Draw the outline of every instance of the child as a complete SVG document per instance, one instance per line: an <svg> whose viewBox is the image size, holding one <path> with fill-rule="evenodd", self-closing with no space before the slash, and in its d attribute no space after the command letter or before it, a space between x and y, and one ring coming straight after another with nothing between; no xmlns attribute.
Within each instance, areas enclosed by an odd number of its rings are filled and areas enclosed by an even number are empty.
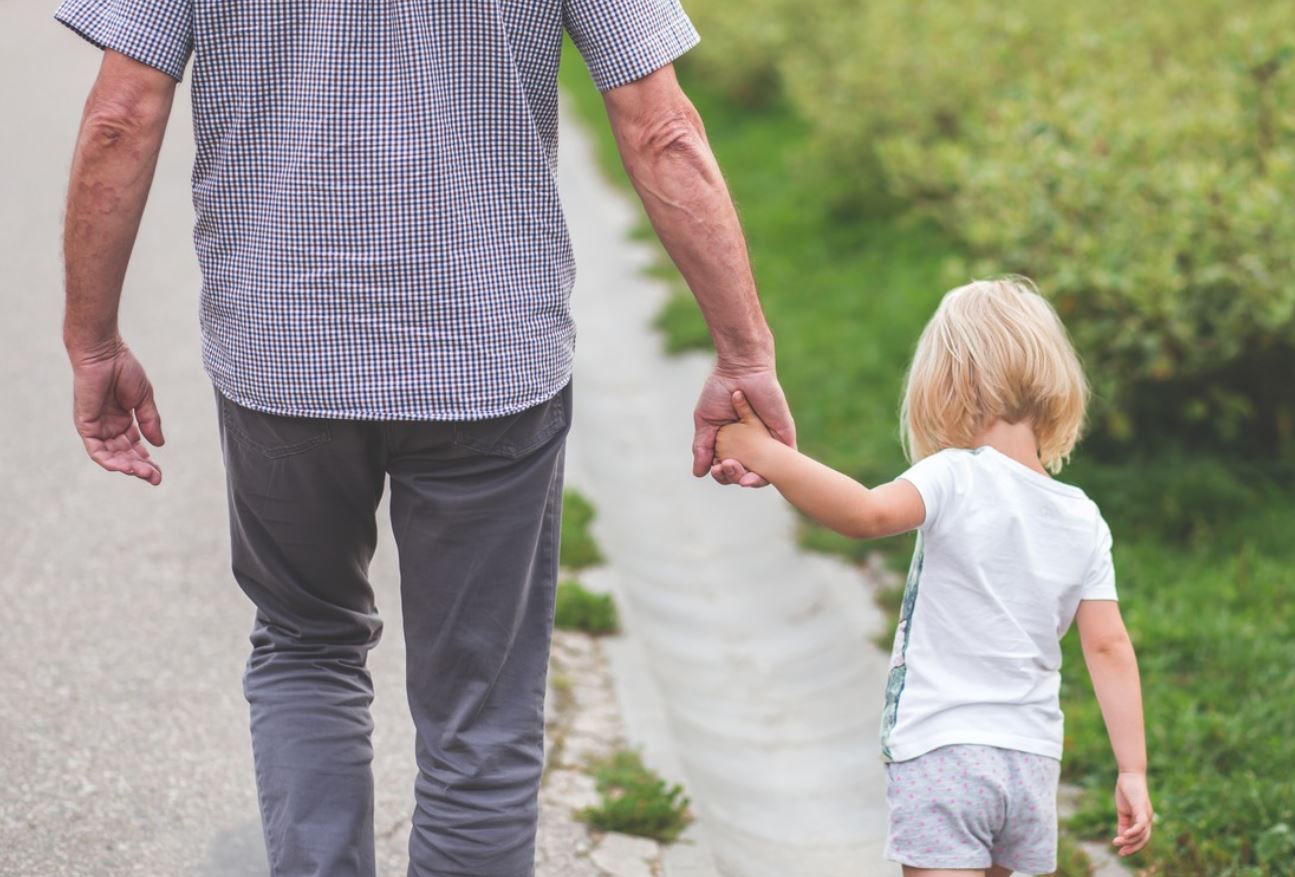
<svg viewBox="0 0 1295 877"><path fill-rule="evenodd" d="M869 489L772 438L739 392L733 398L741 420L720 430L716 459L736 461L773 484L792 504L828 528L854 538L873 539L918 530L917 546L908 577L885 696L882 733L890 817L887 857L904 865L905 876L1046 874L1056 870L1056 796L1064 730L1059 701L1060 639L1077 618L1083 651L1119 767L1115 793L1119 854L1131 855L1147 844L1151 830L1140 684L1135 656L1116 602L1110 532L1095 504L1080 489L1053 480L1078 440L1088 393L1082 371L1057 314L1026 280L1012 278L974 283L949 292L921 336L907 380L902 416L906 448L917 462L895 481Z"/></svg>

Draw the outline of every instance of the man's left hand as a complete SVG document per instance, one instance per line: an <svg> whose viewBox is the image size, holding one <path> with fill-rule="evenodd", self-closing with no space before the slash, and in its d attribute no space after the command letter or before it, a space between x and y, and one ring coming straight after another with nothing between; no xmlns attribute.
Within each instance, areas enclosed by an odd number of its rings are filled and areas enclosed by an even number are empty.
<svg viewBox="0 0 1295 877"><path fill-rule="evenodd" d="M735 391L741 391L757 415L777 439L792 447L796 446L795 424L773 367L746 368L727 366L722 363L716 366L703 388L694 413L695 435L693 446L694 459L693 474L699 478L709 473L719 484L738 484L745 487L764 487L768 482L757 474L748 471L736 460L716 460L715 443L719 427L740 420L731 400Z"/></svg>

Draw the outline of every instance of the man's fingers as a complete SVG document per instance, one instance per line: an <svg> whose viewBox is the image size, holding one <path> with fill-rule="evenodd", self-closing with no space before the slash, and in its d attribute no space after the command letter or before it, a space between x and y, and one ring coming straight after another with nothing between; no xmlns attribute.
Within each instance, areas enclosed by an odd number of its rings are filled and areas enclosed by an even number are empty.
<svg viewBox="0 0 1295 877"><path fill-rule="evenodd" d="M787 404L786 398L779 385L775 382L770 386L756 386L756 398L744 396L754 414L779 441L791 447L796 447L796 431L794 421Z"/></svg>
<svg viewBox="0 0 1295 877"><path fill-rule="evenodd" d="M767 487L768 483L764 478L753 472L748 472L737 481L742 487L753 488Z"/></svg>
<svg viewBox="0 0 1295 877"><path fill-rule="evenodd" d="M746 470L737 461L731 460L716 461L711 470L712 475L717 483L724 485L736 484L742 476L746 474Z"/></svg>
<svg viewBox="0 0 1295 877"><path fill-rule="evenodd" d="M704 477L710 470L715 458L714 451L718 427L700 420L696 423L693 447L694 460L693 471L694 477Z"/></svg>
<svg viewBox="0 0 1295 877"><path fill-rule="evenodd" d="M165 441L162 429L161 418L151 391L135 410L135 414L140 430L145 438L154 446L162 446Z"/></svg>
<svg viewBox="0 0 1295 877"><path fill-rule="evenodd" d="M103 443L93 440L85 440L86 449L91 459L104 470L123 474L144 480L155 486L161 483L162 477L161 469L156 463L131 451L114 450Z"/></svg>

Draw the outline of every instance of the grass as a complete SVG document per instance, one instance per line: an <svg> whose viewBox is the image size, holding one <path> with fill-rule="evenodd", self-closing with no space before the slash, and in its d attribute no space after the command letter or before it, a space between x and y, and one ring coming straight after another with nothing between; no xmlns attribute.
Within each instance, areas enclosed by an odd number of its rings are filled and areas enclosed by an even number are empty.
<svg viewBox="0 0 1295 877"><path fill-rule="evenodd" d="M649 838L666 843L676 840L691 820L689 802L681 786L668 784L644 765L638 753L630 750L623 750L590 766L602 799L600 804L580 811L579 818L597 830L623 833Z"/></svg>
<svg viewBox="0 0 1295 877"><path fill-rule="evenodd" d="M1115 533L1117 568L1125 616L1139 651L1145 687L1152 788L1160 815L1154 844L1130 863L1146 873L1176 877L1291 877L1295 871L1295 641L1295 468L1288 464L1222 460L1150 446L1138 458L1098 459L1093 445L1065 475L1100 503ZM797 417L802 449L867 483L891 479L905 467L896 436L898 397L912 345L943 291L960 280L962 256L948 239L927 226L897 219L892 211L866 204L848 217L827 212L829 185L804 158L805 127L783 108L758 111L728 106L683 70L684 81L707 123L708 134L741 209L768 317L777 337L781 378ZM1086 789L1082 806L1067 828L1078 835L1102 840L1111 836L1114 766L1073 634L1067 637L1062 701L1067 714L1065 777ZM706 346L704 327L689 299L677 297L659 319L670 350ZM859 558L879 546L902 567L911 539L857 544L807 526L805 544ZM596 131L607 131L600 100L577 65L565 64L563 74L570 95ZM600 136L600 157L606 166L619 168L610 136ZM1082 862L1067 853L1067 875L1084 873Z"/></svg>
<svg viewBox="0 0 1295 877"><path fill-rule="evenodd" d="M561 582L557 590L555 616L555 625L558 629L583 631L595 636L613 634L619 630L619 621L616 607L611 595L593 593L574 580Z"/></svg>
<svg viewBox="0 0 1295 877"><path fill-rule="evenodd" d="M1092 866L1088 856L1073 838L1063 835L1059 840L1059 845L1055 877L1087 877L1091 874Z"/></svg>
<svg viewBox="0 0 1295 877"><path fill-rule="evenodd" d="M605 558L593 537L590 528L596 514L593 506L584 496L574 490L569 489L564 492L560 540L560 563L564 569L576 571L599 565Z"/></svg>

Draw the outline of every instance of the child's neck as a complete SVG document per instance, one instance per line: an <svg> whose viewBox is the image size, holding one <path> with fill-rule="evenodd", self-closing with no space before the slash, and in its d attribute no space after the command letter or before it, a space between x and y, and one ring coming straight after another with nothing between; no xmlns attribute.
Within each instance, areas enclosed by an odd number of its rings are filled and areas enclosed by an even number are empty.
<svg viewBox="0 0 1295 877"><path fill-rule="evenodd" d="M1026 422L1010 424L1000 419L995 421L975 436L974 443L976 447L989 446L1004 455L1044 475L1049 474L1039 461L1037 438L1030 424Z"/></svg>

